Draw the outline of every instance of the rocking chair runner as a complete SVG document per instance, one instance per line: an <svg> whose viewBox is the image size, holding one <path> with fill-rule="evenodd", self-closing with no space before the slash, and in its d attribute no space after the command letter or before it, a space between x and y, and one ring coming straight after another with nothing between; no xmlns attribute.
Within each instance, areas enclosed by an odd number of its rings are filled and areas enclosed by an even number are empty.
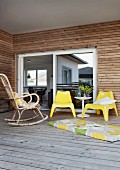
<svg viewBox="0 0 120 170"><path fill-rule="evenodd" d="M2 74L0 74L0 78L4 87L5 87L5 89L8 95L9 99L11 102L14 108L14 114L12 118L13 119L4 119L9 122L10 125L15 125L19 126L32 125L37 124L47 119L49 117L46 115L41 113L40 109L39 100L39 96L35 93L29 94L25 94L25 92L22 96L16 95L17 94L13 92L13 91L9 81L6 75ZM33 111L35 115L32 117L24 119L21 119L21 117L23 113L24 112L28 110L32 110ZM27 103L22 99L24 98L28 97L27 98L29 97L30 99L28 103ZM32 98L34 95L37 99L36 103L32 102ZM38 118L38 117L42 117L40 118L42 119L30 122L30 120ZM14 118L19 117L16 119ZM22 104L22 105L20 104L21 102ZM17 114L18 112L18 116ZM20 123L21 122L23 123Z"/></svg>

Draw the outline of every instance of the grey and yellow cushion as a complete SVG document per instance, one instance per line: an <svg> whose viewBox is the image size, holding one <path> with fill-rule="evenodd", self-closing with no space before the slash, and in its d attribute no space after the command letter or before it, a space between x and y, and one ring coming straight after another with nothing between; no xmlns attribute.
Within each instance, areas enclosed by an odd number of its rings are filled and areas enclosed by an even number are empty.
<svg viewBox="0 0 120 170"><path fill-rule="evenodd" d="M28 105L28 103L24 100L22 99L24 98L19 98L20 96L18 93L14 92L14 94L15 100L19 108L20 107L27 107Z"/></svg>
<svg viewBox="0 0 120 170"><path fill-rule="evenodd" d="M94 102L94 104L101 104L105 105L112 104L116 102L117 101L108 97L104 97L106 98L103 98Z"/></svg>

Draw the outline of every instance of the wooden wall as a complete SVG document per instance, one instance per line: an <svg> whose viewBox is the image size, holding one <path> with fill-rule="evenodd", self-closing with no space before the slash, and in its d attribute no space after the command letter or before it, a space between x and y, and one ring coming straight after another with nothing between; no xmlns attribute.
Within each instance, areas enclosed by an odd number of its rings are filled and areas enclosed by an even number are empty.
<svg viewBox="0 0 120 170"><path fill-rule="evenodd" d="M93 24L66 28L58 29L43 31L29 33L19 34L13 35L13 44L14 52L15 54L29 52L51 51L55 50L68 49L73 49L89 47L93 47L93 46L97 47L98 63L98 90L112 90L114 93L115 97L117 100L117 106L120 114L120 20L118 21L109 22L103 23ZM10 35L6 33L3 37L5 38L2 40L3 52L3 57L7 59L13 57L11 51L12 47L11 42L12 44L12 39ZM10 69L12 64L15 72L14 62L14 58L10 61L10 65L9 67ZM11 72L12 77L14 78L14 72ZM11 77L11 81L14 82L14 81ZM7 62L3 60L4 64L5 63ZM8 71L8 75L10 75L9 71ZM7 71L7 67L5 70Z"/></svg>
<svg viewBox="0 0 120 170"><path fill-rule="evenodd" d="M28 33L24 34L14 35L14 49L16 53L34 52L41 51L48 51L66 49L74 49L88 47L93 47L93 46L97 47L98 63L98 90L112 90L114 93L115 97L117 100L117 106L120 114L120 21L113 21L115 22L110 22L94 24L86 25L82 26L78 26L66 28L58 29Z"/></svg>
<svg viewBox="0 0 120 170"><path fill-rule="evenodd" d="M8 77L13 88L14 90L15 86L15 56L13 54L13 37L12 35L1 30L0 31L0 73L6 74ZM2 85L0 82L0 96L4 95L5 92L3 88L2 89Z"/></svg>

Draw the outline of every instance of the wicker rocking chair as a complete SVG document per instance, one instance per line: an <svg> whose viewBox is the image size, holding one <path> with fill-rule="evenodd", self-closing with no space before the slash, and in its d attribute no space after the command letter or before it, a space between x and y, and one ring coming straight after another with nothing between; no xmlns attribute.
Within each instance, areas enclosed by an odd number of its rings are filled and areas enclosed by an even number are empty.
<svg viewBox="0 0 120 170"><path fill-rule="evenodd" d="M48 118L48 116L44 114L41 113L40 109L39 100L39 96L35 93L29 94L28 92L27 94L25 93L21 96L20 97L17 93L13 92L12 88L8 79L6 75L2 74L0 74L0 78L2 82L3 86L4 86L7 93L10 101L14 109L14 114L12 118L13 119L4 119L11 125L19 126L34 125L39 123L42 122ZM23 113L24 112L28 110L32 110L34 114L32 117L26 118L21 118ZM36 98L36 102L32 102L32 97L35 96ZM31 99L28 101L30 102L26 102L22 99L27 98Z"/></svg>

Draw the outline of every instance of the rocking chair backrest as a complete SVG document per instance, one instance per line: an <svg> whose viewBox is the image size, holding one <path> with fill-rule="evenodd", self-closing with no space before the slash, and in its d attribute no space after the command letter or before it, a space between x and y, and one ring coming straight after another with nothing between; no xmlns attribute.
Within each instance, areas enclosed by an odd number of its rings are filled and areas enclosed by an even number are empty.
<svg viewBox="0 0 120 170"><path fill-rule="evenodd" d="M5 89L10 100L11 100L13 107L18 108L18 105L17 105L15 100L13 91L9 81L6 75L4 74L0 74L0 78Z"/></svg>

